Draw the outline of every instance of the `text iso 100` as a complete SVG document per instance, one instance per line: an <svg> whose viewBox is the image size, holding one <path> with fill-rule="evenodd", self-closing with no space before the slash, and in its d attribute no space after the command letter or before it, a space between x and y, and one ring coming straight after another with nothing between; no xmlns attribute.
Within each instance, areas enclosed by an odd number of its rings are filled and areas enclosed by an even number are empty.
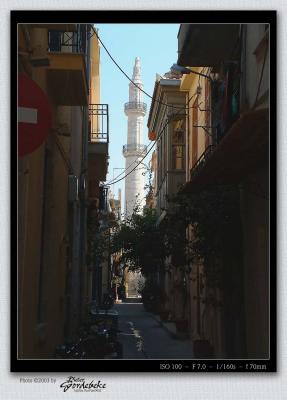
<svg viewBox="0 0 287 400"><path fill-rule="evenodd" d="M176 370L178 371L182 369L182 364L178 363L163 363L165 364L160 364L160 370L173 371L171 370L176 371Z"/></svg>

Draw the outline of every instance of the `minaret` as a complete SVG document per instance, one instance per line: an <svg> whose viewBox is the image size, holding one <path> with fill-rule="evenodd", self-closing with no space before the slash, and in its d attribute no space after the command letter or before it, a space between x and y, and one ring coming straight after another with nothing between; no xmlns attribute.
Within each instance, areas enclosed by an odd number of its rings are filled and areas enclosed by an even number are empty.
<svg viewBox="0 0 287 400"><path fill-rule="evenodd" d="M143 143L143 120L146 113L146 105L143 101L143 92L132 83L130 81L129 88L129 102L125 104L124 110L128 118L127 144L123 146L123 155L126 159L126 173L132 170L142 159L146 155L147 147ZM145 200L144 195L144 177L143 172L145 172L144 165L140 164L131 174L129 174L125 179L125 215L130 217L136 204L142 208ZM135 84L142 89L143 85L141 79L141 69L139 57L136 56L132 79Z"/></svg>

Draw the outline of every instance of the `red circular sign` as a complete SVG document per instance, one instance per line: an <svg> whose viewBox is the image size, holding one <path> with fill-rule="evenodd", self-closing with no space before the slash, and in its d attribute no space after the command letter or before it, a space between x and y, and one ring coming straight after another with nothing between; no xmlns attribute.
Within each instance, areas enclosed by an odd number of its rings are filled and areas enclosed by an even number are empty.
<svg viewBox="0 0 287 400"><path fill-rule="evenodd" d="M18 75L18 155L21 157L35 151L45 140L49 132L51 125L52 117L52 113L48 98L41 88L30 78L23 74Z"/></svg>

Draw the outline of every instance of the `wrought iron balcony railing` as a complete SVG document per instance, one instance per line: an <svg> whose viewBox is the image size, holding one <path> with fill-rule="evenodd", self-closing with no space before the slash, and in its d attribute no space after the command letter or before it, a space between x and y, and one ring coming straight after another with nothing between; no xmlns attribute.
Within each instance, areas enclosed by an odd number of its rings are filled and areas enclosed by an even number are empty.
<svg viewBox="0 0 287 400"><path fill-rule="evenodd" d="M225 135L229 132L231 127L240 116L240 73L236 63L227 63L224 65L225 73L223 79L212 82L211 103L211 128L210 134L212 137L212 145L208 146L199 158L190 171L190 179L194 178L200 171Z"/></svg>
<svg viewBox="0 0 287 400"><path fill-rule="evenodd" d="M89 142L91 143L96 142L105 143L109 143L109 111L108 104L89 104Z"/></svg>
<svg viewBox="0 0 287 400"><path fill-rule="evenodd" d="M125 155L129 153L135 153L138 155L145 155L147 150L147 146L142 144L127 144L123 146L123 155Z"/></svg>
<svg viewBox="0 0 287 400"><path fill-rule="evenodd" d="M87 46L87 28L86 24L81 24L76 32L67 32L52 30L48 31L48 50L52 52L62 52L77 53L81 53L86 54Z"/></svg>
<svg viewBox="0 0 287 400"><path fill-rule="evenodd" d="M212 153L216 147L217 146L211 145L209 145L197 161L193 166L190 171L190 178L192 178L198 174L201 169L207 161Z"/></svg>
<svg viewBox="0 0 287 400"><path fill-rule="evenodd" d="M139 111L145 113L146 113L147 107L147 105L145 103L141 102L126 102L124 108L125 112L129 111L130 110Z"/></svg>

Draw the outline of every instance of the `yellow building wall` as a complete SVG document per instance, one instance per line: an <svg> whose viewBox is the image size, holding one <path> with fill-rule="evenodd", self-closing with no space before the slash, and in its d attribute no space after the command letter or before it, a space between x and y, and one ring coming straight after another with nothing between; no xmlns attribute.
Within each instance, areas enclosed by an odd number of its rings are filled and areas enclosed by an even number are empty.
<svg viewBox="0 0 287 400"><path fill-rule="evenodd" d="M98 40L96 36L97 35L93 35L91 39L91 44L90 67L90 104L100 104L100 80L99 71L100 67L99 63L100 55L100 49ZM93 131L94 132L101 129L101 116L95 115L91 117L92 121L91 120Z"/></svg>
<svg viewBox="0 0 287 400"><path fill-rule="evenodd" d="M63 342L65 314L65 284L67 257L67 191L68 171L67 166L53 138L51 132L46 142L31 154L19 159L18 180L19 206L19 217L18 222L19 234L18 293L19 315L19 349L19 358L30 358L54 355L55 346ZM28 72L33 80L47 93L46 67L34 68L26 59L27 68L21 71ZM47 48L47 29L29 27L32 50L38 47ZM44 181L44 163L46 147L50 149L52 170L47 171L51 178L50 182ZM43 300L42 319L38 319L40 270L42 267L42 292ZM44 247L42 250L43 204L44 196L46 201L45 212L45 228ZM22 30L20 24L19 29L19 46L21 50L27 50ZM69 138L59 139L62 143L65 150L69 155ZM53 124L56 120L57 108L52 103L53 117ZM41 268L41 251L44 251L43 263ZM49 190L45 192L44 185L49 185Z"/></svg>
<svg viewBox="0 0 287 400"><path fill-rule="evenodd" d="M90 63L90 104L100 104L100 45L97 36L94 34L91 38ZM99 186L99 176L105 177L106 161L106 155L94 154L95 155L89 154L89 185L91 185L90 192L94 198L99 196L98 188ZM106 260L101 263L101 281L102 295L109 291L110 287L108 283L109 271L108 272L109 265L108 261ZM91 124L94 134L97 130L101 131L101 116L91 116ZM87 279L87 287L88 295L92 296L92 285L91 287L92 274L90 273ZM95 137L92 141L96 141ZM106 255L108 258L108 253Z"/></svg>
<svg viewBox="0 0 287 400"><path fill-rule="evenodd" d="M186 158L187 164L186 181L190 181L190 171L195 163L205 151L207 146L212 143L211 138L203 128L197 128L197 146L195 150L193 146L194 142L193 139L194 125L204 126L205 127L210 126L208 110L210 102L208 87L206 83L206 78L191 73L183 76L180 89L184 91L188 91L188 97L187 102L191 98L189 104L188 119L186 137ZM211 306L205 305L206 288L201 286L204 278L204 266L200 263L193 263L191 272L189 276L188 295L188 314L189 330L191 339L196 340L204 338L209 340L217 354L222 354L222 347L220 329L220 311ZM191 67L195 72L207 72L201 67ZM194 118L194 107L199 107L197 113L197 122ZM188 229L187 234L190 239L192 238L192 230ZM192 163L194 150L197 154L197 158ZM211 129L206 128L209 134L211 134ZM198 289L200 294L198 299ZM213 294L218 297L218 293Z"/></svg>
<svg viewBox="0 0 287 400"><path fill-rule="evenodd" d="M65 290L66 280L68 231L67 209L68 169L56 144L51 137L49 143L51 151L51 162L52 166L51 177L51 182L45 182L50 184L48 198L46 198L45 233L44 255L43 282L43 322L45 325L45 332L44 336L46 340L38 350L43 354L50 355L54 353L55 347L63 342L64 336L65 308Z"/></svg>
<svg viewBox="0 0 287 400"><path fill-rule="evenodd" d="M19 247L18 280L19 329L18 333L19 341L19 358L53 357L56 346L64 342L64 328L67 309L66 288L67 269L69 265L69 244L70 210L68 199L68 183L69 165L74 168L73 173L80 177L81 169L81 154L83 133L82 128L82 116L79 106L59 106L52 104L53 129L50 133L46 142L35 151L19 160L18 179L19 207L19 235L18 239ZM19 71L26 73L41 87L47 95L47 67L33 67L29 61L27 44L20 24L19 26L19 49L23 54L27 53L26 58L19 66ZM90 68L91 72L90 83L90 103L100 104L100 86L99 65L100 49L98 40L94 34L91 40ZM48 49L48 32L46 28L38 28L28 26L32 49ZM91 271L84 278L86 282L84 290L88 302L91 298ZM45 153L49 151L50 159L46 178L44 173ZM40 282L42 282L42 297L41 318L39 318L39 296ZM44 244L42 247L42 232L44 228ZM71 152L72 147L78 149L76 153ZM44 215L43 210L44 199L45 203ZM65 154L61 154L60 147ZM62 133L60 128L64 129Z"/></svg>
<svg viewBox="0 0 287 400"><path fill-rule="evenodd" d="M18 222L19 230L19 241L18 286L19 346L18 351L20 355L32 356L35 351L35 335L37 320L37 305L39 274L39 269L41 254L41 242L43 194L43 176L45 143L34 152L19 160L18 188L19 198L19 218ZM29 72L32 79L46 92L46 78L44 70L32 68L25 59L24 65L28 66L26 70L19 72ZM41 42L45 45L45 34L46 30L37 30L31 36L32 43L36 46ZM19 48L22 50L27 50L21 26L19 26Z"/></svg>
<svg viewBox="0 0 287 400"><path fill-rule="evenodd" d="M37 302L41 245L42 198L43 188L43 173L44 145L39 149L20 163L18 179L19 183L19 245L18 249L19 253L18 272L18 294L19 338L19 355L34 355L35 332L37 317Z"/></svg>
<svg viewBox="0 0 287 400"><path fill-rule="evenodd" d="M192 98L191 99L188 105L189 109L189 118L186 141L187 145L186 147L187 151L186 155L187 157L187 182L190 177L190 171L192 167L192 155L194 150L192 142L193 133L194 125L207 126L206 113L206 106L207 104L206 97L208 94L206 88L206 78L191 73L183 76L180 89L184 91L188 90L188 99ZM206 132L203 128L197 128L197 160L202 154L206 148L206 144L208 136ZM196 101L199 105L198 112L198 121L194 121L193 116L194 112L194 107L196 107ZM191 69L197 72L202 72L203 68L201 67L194 67ZM196 95L198 87L200 87L200 94ZM210 129L207 130L211 133ZM211 125L208 123L209 127ZM211 140L208 141L211 143Z"/></svg>
<svg viewBox="0 0 287 400"><path fill-rule="evenodd" d="M91 38L91 43L90 66L90 103L95 104L99 104L100 102L100 47L99 42L95 34Z"/></svg>
<svg viewBox="0 0 287 400"><path fill-rule="evenodd" d="M237 270L243 269L243 282L245 315L244 338L246 340L246 357L257 358L269 356L269 292L268 284L269 274L268 250L269 246L268 239L269 226L268 221L268 169L269 165L264 165L242 177L240 188L240 213L243 244L242 248L243 264L237 266ZM269 33L264 24L251 24L246 26L247 32L245 69L242 74L246 81L246 97L241 112L243 113L253 106L256 96L264 58L266 54L266 62L258 98L258 108L264 108L269 107L269 58L268 43ZM220 307L214 308L204 306L202 315L205 326L205 335L214 347L218 357L224 357L225 348L224 337L226 328L221 324ZM191 332L196 332L197 328L196 315L196 301L192 298L197 289L197 279L195 275L190 285L190 319ZM194 124L192 108L189 112L189 129L187 133L187 158L188 162L187 175L187 181L190 181L190 170L192 166L192 129ZM189 90L189 97L194 96L199 80L198 76L191 74L182 76L181 90ZM206 135L203 129L199 127L197 148L198 158L203 153L206 147L205 139ZM202 77L199 82L202 89L198 98L201 109L206 109L206 100L205 83L206 79ZM206 112L198 111L198 125L206 125ZM226 255L228 262L236 264L238 260L234 259L234 255L229 253L227 243ZM221 294L217 291L214 295L220 302ZM190 102L189 107L193 107L195 96ZM234 345L242 339L234 338ZM203 68L191 68L198 72ZM212 144L211 137L207 143ZM259 193L255 192L259 188Z"/></svg>

